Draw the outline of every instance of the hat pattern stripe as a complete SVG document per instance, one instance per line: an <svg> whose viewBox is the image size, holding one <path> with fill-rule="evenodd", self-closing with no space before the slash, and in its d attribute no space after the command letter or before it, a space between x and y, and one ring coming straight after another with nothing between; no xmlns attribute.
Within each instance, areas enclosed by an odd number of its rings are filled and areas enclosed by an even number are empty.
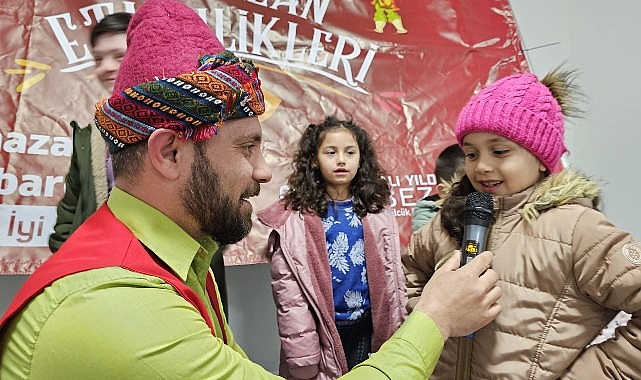
<svg viewBox="0 0 641 380"><path fill-rule="evenodd" d="M95 122L96 127L101 133L106 142L108 143L110 151L116 151L121 149L127 145L133 144L146 138L147 135L143 135L134 131L131 129L123 128L121 124L115 122L109 117L104 114L102 105L106 102L106 100L96 105Z"/></svg>
<svg viewBox="0 0 641 380"><path fill-rule="evenodd" d="M194 123L197 125L217 122L220 118L220 109L198 99L196 95L201 94L205 96L213 98L214 97L198 89L191 85L189 87L197 91L191 92L175 87L165 81L159 82L150 82L134 87L135 89L151 98L167 106L172 106L200 121L200 123Z"/></svg>
<svg viewBox="0 0 641 380"><path fill-rule="evenodd" d="M186 110L183 106L181 99L177 99L173 96L160 98L151 97L137 86L133 88L125 90L122 99L125 101L119 104L123 106L120 111L145 123L157 126L162 128L179 129L185 126L197 127L207 123L206 118L200 118ZM165 96L170 94L164 93Z"/></svg>
<svg viewBox="0 0 641 380"><path fill-rule="evenodd" d="M96 123L110 145L110 150L114 153L129 144L145 139L157 128L163 128L181 131L180 138L200 141L215 135L223 121L260 115L265 112L265 104L258 77L258 69L249 61L240 60L231 52L224 50L216 56L207 55L200 59L197 71L178 74L174 76L136 84L116 93L98 108L96 114Z"/></svg>
<svg viewBox="0 0 641 380"><path fill-rule="evenodd" d="M105 102L104 102L101 109L105 116L110 118L112 122L125 126L132 130L135 133L142 135L150 135L156 128L135 118L130 117L125 113L118 110L112 106L113 104L124 103L121 99L111 99Z"/></svg>
<svg viewBox="0 0 641 380"><path fill-rule="evenodd" d="M154 130L147 130L143 127L135 128L141 124L144 125L152 125L156 128L164 128L178 130L184 128L184 125L180 122L179 118L189 118L191 121L193 118L173 107L165 105L161 103L155 103L148 107L125 96L113 96L107 101L114 111L113 120L125 127L130 128L134 128L136 132L148 135ZM136 99L141 99L143 95L137 92L133 92ZM162 108L164 112L156 112L155 108ZM140 123L133 124L129 121L132 119ZM176 115L176 118L168 118L170 114ZM128 122L124 124L119 123L124 120ZM126 115L126 119L121 117Z"/></svg>

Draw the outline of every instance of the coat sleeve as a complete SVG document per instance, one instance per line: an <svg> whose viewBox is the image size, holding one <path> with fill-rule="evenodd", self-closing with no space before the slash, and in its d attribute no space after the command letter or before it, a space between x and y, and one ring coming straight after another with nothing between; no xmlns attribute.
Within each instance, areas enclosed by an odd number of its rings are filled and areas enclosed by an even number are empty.
<svg viewBox="0 0 641 380"><path fill-rule="evenodd" d="M387 212L389 221L388 223L391 232L389 242L392 255L391 260L393 269L392 274L394 278L389 279L394 289L392 292L395 301L392 307L399 312L393 314L395 318L392 318L393 330L398 329L407 316L406 307L408 301L403 266L401 260L401 249L398 225L394 214L388 207Z"/></svg>
<svg viewBox="0 0 641 380"><path fill-rule="evenodd" d="M617 328L615 338L586 348L566 372L562 379L583 379L594 378L607 379L636 378L641 360L641 243L628 233L616 228L599 211L587 210L580 218L576 226L573 240L574 272L577 283L583 293L595 302L610 310L622 310L632 315L627 325Z"/></svg>
<svg viewBox="0 0 641 380"><path fill-rule="evenodd" d="M280 236L276 231L272 231L269 240L269 256L271 265L272 289L277 312L277 320L281 346L281 366L285 362L291 375L302 379L315 377L318 373L321 354L319 337L314 316L310 310L309 303L300 286L293 269L290 265L280 245Z"/></svg>
<svg viewBox="0 0 641 380"><path fill-rule="evenodd" d="M49 237L49 247L54 254L68 238L73 230L74 218L78 205L80 194L80 179L78 150L76 146L76 134L79 127L76 122L72 122L73 136L74 141L70 167L65 179L65 192L63 197L59 202L57 206L57 218L53 233Z"/></svg>

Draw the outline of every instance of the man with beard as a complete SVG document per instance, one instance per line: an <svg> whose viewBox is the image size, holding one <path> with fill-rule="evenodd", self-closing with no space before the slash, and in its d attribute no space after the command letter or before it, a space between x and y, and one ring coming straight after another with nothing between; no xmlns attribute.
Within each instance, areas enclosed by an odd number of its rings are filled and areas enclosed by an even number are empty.
<svg viewBox="0 0 641 380"><path fill-rule="evenodd" d="M147 0L133 16L128 31L128 49L121 66L112 96L96 105L96 126L103 135L113 156L115 185L107 201L69 239L60 250L29 277L0 321L0 379L265 379L278 378L250 361L235 340L223 313L209 265L218 243L232 243L244 238L251 228L252 206L247 199L258 194L261 184L271 180L271 171L261 153L262 132L257 116L263 113L265 106L256 67L225 50L208 27L195 12L177 0ZM456 256L435 273L414 311L394 336L371 358L354 369L346 378L384 378L425 379L434 367L445 339L470 333L493 320L500 310L496 273L489 268L492 257L489 251L459 270Z"/></svg>

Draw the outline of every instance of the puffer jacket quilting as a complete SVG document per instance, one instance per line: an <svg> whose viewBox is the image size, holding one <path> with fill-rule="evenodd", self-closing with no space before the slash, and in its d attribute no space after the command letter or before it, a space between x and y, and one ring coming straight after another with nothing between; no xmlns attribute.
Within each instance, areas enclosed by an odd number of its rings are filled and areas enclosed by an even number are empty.
<svg viewBox="0 0 641 380"><path fill-rule="evenodd" d="M598 186L581 175L568 170L550 177L534 187L512 196L495 197L495 220L488 239L488 247L495 255L492 267L498 274L502 295L501 302L502 311L496 320L474 334L472 346L470 374L472 379L586 379L608 378L612 372L623 378L636 378L641 357L641 258L641 244L628 233L617 228L600 213L592 208L592 199L598 195ZM404 257L410 308L414 305L423 285L428 281L438 261L458 248L446 232L440 228L440 214L413 235ZM447 341L432 379L457 379L457 360L464 337ZM616 339L586 347L620 309L632 314L632 323L617 329ZM458 361L459 373L464 363Z"/></svg>

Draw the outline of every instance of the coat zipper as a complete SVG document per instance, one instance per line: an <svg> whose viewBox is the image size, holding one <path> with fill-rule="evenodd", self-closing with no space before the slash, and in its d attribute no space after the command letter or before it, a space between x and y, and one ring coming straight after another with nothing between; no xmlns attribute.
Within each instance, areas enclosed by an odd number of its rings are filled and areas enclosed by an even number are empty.
<svg viewBox="0 0 641 380"><path fill-rule="evenodd" d="M464 337L459 338L456 371L456 380L470 380L473 338Z"/></svg>

